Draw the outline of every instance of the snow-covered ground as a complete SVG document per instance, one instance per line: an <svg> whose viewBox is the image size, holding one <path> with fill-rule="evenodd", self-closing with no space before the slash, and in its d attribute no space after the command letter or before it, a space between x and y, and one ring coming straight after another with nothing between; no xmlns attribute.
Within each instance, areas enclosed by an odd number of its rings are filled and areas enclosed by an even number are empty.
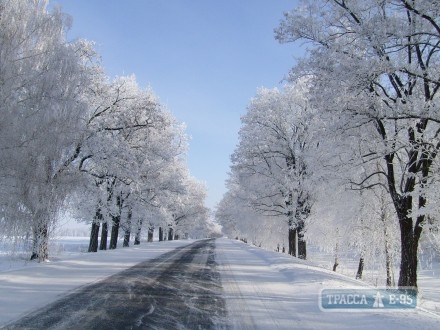
<svg viewBox="0 0 440 330"><path fill-rule="evenodd" d="M217 243L217 257L221 270L223 286L229 311L237 329L353 329L440 329L440 313L435 313L434 310L440 311L440 295L435 302L422 297L419 304L430 306L431 310L424 308L400 312L392 311L342 312L322 312L319 306L319 294L322 289L335 288L369 288L365 283L317 266L313 263L292 258L284 254L263 250L259 248L250 246L238 241L219 239ZM430 283L437 292L440 285L440 281L434 281Z"/></svg>
<svg viewBox="0 0 440 330"><path fill-rule="evenodd" d="M364 283L319 267L308 261L301 261L283 254L267 251L247 245L241 242L222 238L216 241L216 258L221 275L230 321L238 329L283 329L354 328L389 329L405 328L420 329L440 329L440 280L429 280L429 274L422 276L423 292L434 292L428 297L424 294L419 300L419 309L402 312L324 312L320 310L318 300L320 290L327 288L339 288L366 287ZM176 241L143 243L139 246L95 253L84 253L87 246L87 239L59 239L52 247L54 255L50 262L42 263L19 261L12 261L9 256L0 257L0 326L17 319L35 309L47 304L80 286L97 281L131 266L141 261L152 259L179 246L188 244L193 241Z"/></svg>

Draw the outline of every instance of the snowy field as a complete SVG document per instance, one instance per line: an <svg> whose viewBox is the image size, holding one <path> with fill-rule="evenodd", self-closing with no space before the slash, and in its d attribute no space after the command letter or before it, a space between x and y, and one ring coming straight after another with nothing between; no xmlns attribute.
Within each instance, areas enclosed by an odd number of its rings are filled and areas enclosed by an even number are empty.
<svg viewBox="0 0 440 330"><path fill-rule="evenodd" d="M319 328L336 329L360 328L369 329L395 329L400 328L423 329L440 329L440 280L423 272L420 277L421 294L417 310L402 312L357 312L353 313L341 312L336 313L324 312L319 309L318 296L321 289L332 288L366 287L365 283L323 268L312 262L297 260L286 255L256 248L235 240L220 239L216 240L216 258L221 276L231 324L237 329L315 329ZM36 308L41 307L77 288L96 281L127 268L141 261L152 259L179 246L188 244L193 241L174 241L143 243L139 246L86 254L87 238L63 238L53 242L51 248L53 255L50 262L40 263L14 259L7 255L3 255L0 260L0 327L25 315Z"/></svg>
<svg viewBox="0 0 440 330"><path fill-rule="evenodd" d="M436 313L440 316L440 257L439 253L427 248L419 254L418 276L419 296L418 306ZM380 267L376 263L372 266L370 262L369 267L364 267L363 278L364 282L374 287L384 286L386 282L386 275L384 267ZM339 265L337 269L337 273L348 277L354 279L356 275L359 260L357 256L345 254L341 254L339 258ZM334 258L332 254L323 252L316 249L310 248L308 252L309 258L314 264L326 269L331 270L333 266ZM397 284L399 273L399 263L396 259L394 270L394 280Z"/></svg>

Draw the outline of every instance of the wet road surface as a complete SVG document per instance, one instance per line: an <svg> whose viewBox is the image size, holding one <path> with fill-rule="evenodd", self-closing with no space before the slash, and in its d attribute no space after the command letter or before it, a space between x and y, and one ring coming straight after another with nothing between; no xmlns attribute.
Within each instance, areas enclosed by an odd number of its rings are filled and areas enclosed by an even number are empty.
<svg viewBox="0 0 440 330"><path fill-rule="evenodd" d="M220 275L216 268L215 257L215 240L203 240L168 252L155 259L141 263L96 283L83 287L45 307L40 309L5 327L5 329L229 329L225 304L222 294Z"/></svg>

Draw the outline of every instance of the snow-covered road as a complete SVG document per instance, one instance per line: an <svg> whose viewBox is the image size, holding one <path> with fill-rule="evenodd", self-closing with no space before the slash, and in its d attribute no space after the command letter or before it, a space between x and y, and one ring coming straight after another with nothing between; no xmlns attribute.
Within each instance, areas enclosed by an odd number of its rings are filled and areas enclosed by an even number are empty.
<svg viewBox="0 0 440 330"><path fill-rule="evenodd" d="M214 240L203 240L177 248L152 260L145 261L93 284L85 286L62 298L8 325L7 329L162 329L212 329L227 328L225 304L221 289L220 276L215 267L214 251L215 245Z"/></svg>
<svg viewBox="0 0 440 330"><path fill-rule="evenodd" d="M49 313L49 309L58 304L58 314L70 323L59 323L52 328L90 329L128 328L165 329L341 329L440 329L440 315L420 309L405 311L323 312L319 307L319 293L321 289L367 287L364 283L283 254L264 250L236 241L222 238L215 241L177 241L146 243L139 246L96 253L81 253L42 264L28 263L20 268L0 272L0 329L22 319L21 323L15 323L16 328L35 325L37 329L48 328L50 323L41 323ZM100 313L115 320L108 323L93 323L94 316ZM92 287L100 292L91 298L86 298ZM115 300L122 301L121 306L112 305ZM34 314L37 309L44 312L40 316ZM102 309L94 309L96 305L103 305Z"/></svg>

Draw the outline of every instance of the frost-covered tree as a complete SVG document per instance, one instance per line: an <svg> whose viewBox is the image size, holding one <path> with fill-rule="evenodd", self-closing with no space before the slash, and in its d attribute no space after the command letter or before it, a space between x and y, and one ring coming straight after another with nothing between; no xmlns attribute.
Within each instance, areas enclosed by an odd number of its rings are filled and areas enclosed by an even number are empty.
<svg viewBox="0 0 440 330"><path fill-rule="evenodd" d="M207 223L209 211L204 204L206 196L206 190L205 186L187 173L184 173L180 180L182 187L177 191L172 192L168 194L169 198L166 208L169 215L168 229L169 231L169 239L174 239L182 237L187 237L191 235L193 228L198 227L202 224Z"/></svg>
<svg viewBox="0 0 440 330"><path fill-rule="evenodd" d="M20 232L12 234L23 235L30 232L33 238L33 257L43 261L48 255L47 247L50 228L54 222L59 209L68 193L67 187L75 182L69 170L74 158L77 141L81 138L87 111L87 104L83 97L93 71L90 60L94 59L94 52L89 43L82 41L71 43L65 42L65 32L69 25L68 18L58 10L48 13L46 9L46 1L17 0L0 2L0 115L2 119L0 126L0 185L2 220L14 224L14 228L19 228Z"/></svg>
<svg viewBox="0 0 440 330"><path fill-rule="evenodd" d="M246 114L242 118L242 127L239 133L239 143L232 157L232 172L231 179L235 184L240 186L241 198L247 199L248 205L265 215L275 217L280 217L286 221L289 229L288 240L289 254L296 256L296 237L298 233L298 256L306 259L306 252L304 235L305 227L305 221L311 210L311 188L306 184L311 172L307 165L307 151L311 145L309 130L309 125L312 119L312 113L307 103L307 96L306 82L303 81L291 86L286 86L282 92L277 89L260 89L256 97L251 101Z"/></svg>
<svg viewBox="0 0 440 330"><path fill-rule="evenodd" d="M281 42L307 41L312 44L307 56L291 71L291 78L307 75L311 78L311 91L313 106L320 109L329 122L328 130L357 141L357 148L350 150L351 156L343 159L356 167L381 160L379 168L370 165L369 170L359 181L353 180L353 184L362 189L380 186L387 191L393 203L400 228L401 248L401 262L398 286L417 286L417 253L420 236L436 200L429 199L431 192L438 189L438 160L440 124L439 110L440 36L440 2L428 0L397 0L301 1L300 7L286 14L275 34Z"/></svg>
<svg viewBox="0 0 440 330"><path fill-rule="evenodd" d="M222 227L222 232L230 238L239 239L247 242L256 246L263 247L272 250L283 251L287 245L288 238L285 234L288 229L288 224L284 221L274 221L274 217L262 214L250 206L246 200L240 197L241 193L236 190L241 188L237 185L231 185L229 182L227 191L218 205L215 212L215 219Z"/></svg>
<svg viewBox="0 0 440 330"><path fill-rule="evenodd" d="M110 235L110 248L115 248L122 227L126 246L133 232L139 242L143 222L153 226L165 217L168 194L175 191L182 179L175 180L176 168L186 166L184 160L187 140L183 126L161 105L151 89L140 89L134 76L116 78L110 82L99 65L91 43L81 40L71 43L65 42L65 33L70 23L69 18L58 9L48 12L46 8L47 1L21 0L14 1L0 0L0 117L0 221L3 234L18 237L33 236L33 258L46 259L50 228L55 224L61 207L67 207L78 217L92 223L89 251L97 251L99 231L102 227L100 249L107 249L107 235Z"/></svg>
<svg viewBox="0 0 440 330"><path fill-rule="evenodd" d="M91 233L91 245L96 246L100 223L111 225L110 248L116 248L120 225L124 230L124 245L127 246L132 231L139 238L142 227L143 209L160 206L160 197L163 190L172 189L173 182L168 173L174 173L175 164L186 154L186 138L183 126L161 106L153 92L149 89L143 90L138 87L134 76L117 78L113 82L97 81L91 103L94 107L88 122L89 134L83 141L78 162L80 171L85 173L92 182L107 180L104 196L97 194L94 200L96 210L101 215L93 217ZM143 223L154 226L154 221L150 220Z"/></svg>
<svg viewBox="0 0 440 330"><path fill-rule="evenodd" d="M399 231L391 200L385 190L378 187L362 191L354 191L348 186L336 180L322 180L315 192L315 202L308 221L307 240L321 253L330 255L331 259L325 263L329 269L337 271L345 266L343 261L355 260L359 262L357 272L349 275L368 281L367 274L373 276L372 270L378 270L374 276L384 274L383 283L394 287L394 269L398 264L400 239L399 238Z"/></svg>

